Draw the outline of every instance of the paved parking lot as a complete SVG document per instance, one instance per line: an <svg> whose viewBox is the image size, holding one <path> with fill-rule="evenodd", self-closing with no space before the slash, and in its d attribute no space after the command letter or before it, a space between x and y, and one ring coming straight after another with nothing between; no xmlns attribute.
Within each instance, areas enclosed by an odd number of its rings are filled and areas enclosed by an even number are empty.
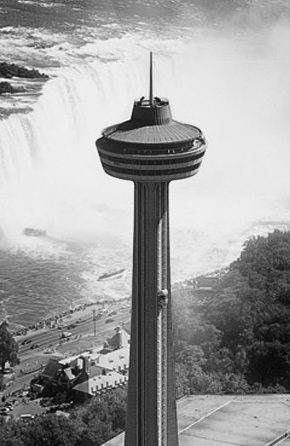
<svg viewBox="0 0 290 446"><path fill-rule="evenodd" d="M280 439L279 446L290 446L290 438L283 437L290 429L290 395L265 395L251 396L211 395L201 396L197 395L185 397L178 401L179 446L270 446L275 439ZM124 446L124 433L107 442L107 446Z"/></svg>
<svg viewBox="0 0 290 446"><path fill-rule="evenodd" d="M205 416L189 425L180 432L180 446L217 446L221 445L244 446L263 446L284 435L290 428L290 408L287 397L283 400L271 397L266 398L248 397L229 400L211 411ZM192 409L195 408L194 398L192 398Z"/></svg>

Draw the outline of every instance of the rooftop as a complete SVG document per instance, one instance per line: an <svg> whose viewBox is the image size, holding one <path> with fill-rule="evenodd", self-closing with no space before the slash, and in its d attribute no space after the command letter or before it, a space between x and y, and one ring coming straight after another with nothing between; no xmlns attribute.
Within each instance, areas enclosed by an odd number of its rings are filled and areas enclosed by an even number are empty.
<svg viewBox="0 0 290 446"><path fill-rule="evenodd" d="M127 369L129 366L129 347L127 346L122 348L121 348L100 356L97 360L97 365L98 365L107 369L112 370L120 370Z"/></svg>
<svg viewBox="0 0 290 446"><path fill-rule="evenodd" d="M134 102L131 119L122 123L111 126L105 129L102 136L114 142L132 144L136 143L149 145L154 144L183 143L188 141L192 141L202 136L201 131L195 126L178 122L172 119L169 101L164 98L160 99L156 97L153 105L149 105L146 100L141 99ZM156 102L157 98L160 100Z"/></svg>
<svg viewBox="0 0 290 446"><path fill-rule="evenodd" d="M61 366L57 360L55 359L50 359L47 363L44 369L41 374L43 377L52 378L54 377L59 370L61 370Z"/></svg>
<svg viewBox="0 0 290 446"><path fill-rule="evenodd" d="M92 396L100 391L107 389L113 388L124 385L128 381L128 377L113 371L104 375L100 375L93 377L91 377L87 380L75 386L74 389L75 390L82 393L87 394Z"/></svg>
<svg viewBox="0 0 290 446"><path fill-rule="evenodd" d="M179 446L270 446L284 440L283 444L290 444L290 439L286 436L289 432L290 400L290 395L255 395L243 396L221 395L211 395L203 396L198 395L185 397L177 402L179 437ZM124 433L108 441L105 446L124 446Z"/></svg>
<svg viewBox="0 0 290 446"><path fill-rule="evenodd" d="M104 344L104 349L113 350L111 351L116 350L124 347L128 347L130 343L130 335L124 330L120 327L116 327L115 329L115 333L112 337L107 339L107 340Z"/></svg>

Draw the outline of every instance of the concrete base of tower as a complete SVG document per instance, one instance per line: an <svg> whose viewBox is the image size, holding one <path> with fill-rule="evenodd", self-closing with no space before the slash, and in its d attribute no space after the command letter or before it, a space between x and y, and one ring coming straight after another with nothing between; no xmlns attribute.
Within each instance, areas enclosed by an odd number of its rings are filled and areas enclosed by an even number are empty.
<svg viewBox="0 0 290 446"><path fill-rule="evenodd" d="M252 446L261 446L284 440L286 445L290 441L288 437L290 410L288 403L289 395L279 395L251 395L247 396L225 395L197 395L184 397L177 402L179 441L179 446L218 446L226 444L233 445L239 445L248 444ZM107 442L105 446L124 446L124 433Z"/></svg>

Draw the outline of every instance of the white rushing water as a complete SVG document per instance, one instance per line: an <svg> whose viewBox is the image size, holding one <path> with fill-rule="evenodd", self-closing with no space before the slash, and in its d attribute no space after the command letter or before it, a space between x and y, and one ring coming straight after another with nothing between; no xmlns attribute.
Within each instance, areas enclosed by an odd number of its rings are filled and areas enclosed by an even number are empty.
<svg viewBox="0 0 290 446"><path fill-rule="evenodd" d="M210 145L199 174L195 178L171 184L171 213L173 277L179 279L194 273L222 266L234 259L240 250L242 241L251 234L264 233L276 226L286 228L289 220L289 147L290 131L287 115L289 110L290 72L286 40L289 34L283 24L272 28L270 32L240 40L233 35L216 38L206 35L194 40L142 40L128 36L95 43L74 49L69 56L78 58L78 62L67 64L67 68L50 70L53 77L43 88L43 93L31 113L15 114L0 122L0 189L1 227L10 244L27 249L27 241L21 232L28 226L45 229L50 236L62 239L73 238L84 240L115 236L130 246L132 237L133 184L106 177L102 170L94 144L103 127L129 118L134 99L148 93L148 54L151 49L155 52L154 71L154 94L169 97L174 119L198 125L204 132ZM41 243L36 249L44 249Z"/></svg>

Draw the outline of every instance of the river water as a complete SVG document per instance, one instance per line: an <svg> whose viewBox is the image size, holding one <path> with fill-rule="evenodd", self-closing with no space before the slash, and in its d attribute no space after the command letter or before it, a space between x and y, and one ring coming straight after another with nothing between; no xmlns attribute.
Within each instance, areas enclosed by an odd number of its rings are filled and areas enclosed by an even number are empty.
<svg viewBox="0 0 290 446"><path fill-rule="evenodd" d="M0 97L0 216L1 238L0 265L0 318L7 317L12 326L26 325L62 310L74 302L99 300L102 296L116 298L130 295L131 282L133 185L107 177L102 170L95 147L95 141L105 126L128 119L135 98L148 94L149 51L154 51L154 93L169 98L174 118L200 126L208 140L209 147L199 174L192 179L171 184L171 230L172 280L177 281L227 265L238 256L244 241L251 235L265 234L275 228L288 229L290 196L289 162L290 62L289 1L269 0L197 1L162 0L132 1L58 0L0 0L0 48L2 60L36 68L50 76L48 82L12 80L12 84L24 86L25 93ZM96 280L104 272L127 268L122 277L104 281ZM47 238L26 237L22 232L27 227L46 230Z"/></svg>

